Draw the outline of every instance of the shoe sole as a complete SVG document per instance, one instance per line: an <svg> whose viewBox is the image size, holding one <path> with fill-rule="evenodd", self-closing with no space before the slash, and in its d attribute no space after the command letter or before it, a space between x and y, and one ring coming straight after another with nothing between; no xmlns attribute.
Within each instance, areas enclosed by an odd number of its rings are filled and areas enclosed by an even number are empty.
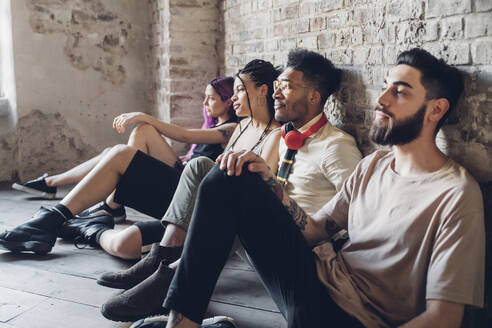
<svg viewBox="0 0 492 328"><path fill-rule="evenodd" d="M117 314L108 313L105 308L104 304L101 308L101 312L104 317L112 321L123 322L134 322L138 320L143 319L150 316L167 314L167 313L166 309L162 308L159 310L152 313L150 313L139 315L121 315L121 316Z"/></svg>
<svg viewBox="0 0 492 328"><path fill-rule="evenodd" d="M86 216L76 215L76 218L86 219L93 218L99 216L106 216L104 215L112 216L115 224L124 223L126 220L126 214L121 216L113 216L109 213L97 213L96 211L96 213L89 215Z"/></svg>
<svg viewBox="0 0 492 328"><path fill-rule="evenodd" d="M52 249L53 245L44 242L36 241L18 242L8 241L0 238L0 248L2 248L16 253L21 252L29 251L41 255L49 253Z"/></svg>
<svg viewBox="0 0 492 328"><path fill-rule="evenodd" d="M14 183L12 186L13 189L37 196L48 199L54 199L56 196L56 192L55 194L44 192L31 188L24 186L20 184Z"/></svg>
<svg viewBox="0 0 492 328"><path fill-rule="evenodd" d="M213 317L204 319L201 325L210 325L219 323L223 322L227 322L231 324L235 327L236 327L236 323L234 319L230 317L224 316L215 316Z"/></svg>
<svg viewBox="0 0 492 328"><path fill-rule="evenodd" d="M165 324L167 323L169 319L168 315L158 315L150 317L136 321L130 328L135 328L145 323L160 323ZM237 327L234 319L229 317L223 316L216 316L211 318L207 318L202 321L201 326L202 327L205 325L209 325L226 322L230 323L233 327Z"/></svg>
<svg viewBox="0 0 492 328"><path fill-rule="evenodd" d="M117 289L129 289L134 287L135 285L130 286L122 284L123 283L117 283L108 281L101 279L99 279L95 282L98 284L105 287Z"/></svg>

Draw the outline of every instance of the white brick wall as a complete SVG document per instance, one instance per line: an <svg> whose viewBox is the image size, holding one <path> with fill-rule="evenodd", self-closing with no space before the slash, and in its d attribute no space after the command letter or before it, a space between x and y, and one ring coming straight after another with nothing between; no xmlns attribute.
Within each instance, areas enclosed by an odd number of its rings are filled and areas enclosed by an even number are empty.
<svg viewBox="0 0 492 328"><path fill-rule="evenodd" d="M492 25L492 0L414 0L410 1L390 0L253 0L223 0L224 28L224 59L221 70L228 73L233 73L251 59L256 57L274 61L274 65L285 64L286 54L292 47L301 46L318 51L346 70L341 91L329 101L326 109L332 122L355 133L361 147L366 154L375 148L366 139L369 125L368 114L373 107L384 77L399 52L417 46L424 48L466 72L466 95L439 136L448 140L447 151L458 161L464 164L481 182L492 181L492 87ZM261 41L264 46L254 46ZM260 25L262 34L256 31Z"/></svg>

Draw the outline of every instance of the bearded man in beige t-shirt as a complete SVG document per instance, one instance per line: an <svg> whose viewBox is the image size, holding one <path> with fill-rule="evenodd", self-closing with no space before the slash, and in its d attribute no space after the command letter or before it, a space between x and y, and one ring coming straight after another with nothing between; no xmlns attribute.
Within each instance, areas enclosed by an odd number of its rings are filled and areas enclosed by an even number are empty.
<svg viewBox="0 0 492 328"><path fill-rule="evenodd" d="M368 327L460 327L465 305L482 307L484 296L485 235L482 198L479 186L466 170L443 154L436 146L435 139L437 132L456 103L463 88L462 78L457 70L436 59L424 50L415 49L399 54L396 66L389 73L375 109L375 118L369 136L377 144L394 146L392 151L377 151L362 160L340 192L314 216L303 233L308 241L315 243L328 237L340 229L347 228L350 238L339 253L334 252L331 244L325 243L315 248L318 275L337 305Z"/></svg>
<svg viewBox="0 0 492 328"><path fill-rule="evenodd" d="M483 307L485 238L482 197L477 183L464 169L441 152L434 143L436 134L463 91L463 81L460 72L422 49L412 49L399 55L395 66L388 75L374 112L375 116L369 137L378 144L393 146L392 151L377 151L362 160L334 197L311 217L284 190L261 159L250 156L242 171L238 170L245 163L237 161L234 167L236 174L230 177L215 169L202 183L183 257L166 299L172 310L167 328L194 328L200 325L192 315L205 309L234 237L238 236L260 276L291 328L352 327L460 327L465 305ZM349 239L337 254L328 240L342 229L348 230ZM224 195L220 212L213 196L218 189Z"/></svg>

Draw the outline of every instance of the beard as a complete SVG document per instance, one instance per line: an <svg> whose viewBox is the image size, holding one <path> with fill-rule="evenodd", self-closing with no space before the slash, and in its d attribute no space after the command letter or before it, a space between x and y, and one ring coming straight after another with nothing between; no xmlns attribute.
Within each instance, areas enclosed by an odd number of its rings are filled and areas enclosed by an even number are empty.
<svg viewBox="0 0 492 328"><path fill-rule="evenodd" d="M403 145L409 143L418 137L422 129L427 103L424 103L414 115L399 121L393 119L393 116L381 107L377 107L376 109L390 116L388 125L384 125L374 121L370 129L369 138L374 142L380 145Z"/></svg>

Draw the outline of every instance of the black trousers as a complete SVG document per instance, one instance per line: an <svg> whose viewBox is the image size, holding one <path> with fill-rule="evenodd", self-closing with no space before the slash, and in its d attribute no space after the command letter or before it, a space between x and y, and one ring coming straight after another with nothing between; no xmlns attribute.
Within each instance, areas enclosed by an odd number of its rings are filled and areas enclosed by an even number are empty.
<svg viewBox="0 0 492 328"><path fill-rule="evenodd" d="M314 254L291 217L280 201L258 175L247 171L238 177L229 177L222 171L215 167L201 183L190 227L186 239L185 246L180 265L171 284L164 307L177 311L195 322L201 322L219 275L227 260L236 234L251 258L258 273L288 323L289 328L298 327L308 328L323 327L363 327L358 321L339 308L330 297L326 289L317 276Z"/></svg>

